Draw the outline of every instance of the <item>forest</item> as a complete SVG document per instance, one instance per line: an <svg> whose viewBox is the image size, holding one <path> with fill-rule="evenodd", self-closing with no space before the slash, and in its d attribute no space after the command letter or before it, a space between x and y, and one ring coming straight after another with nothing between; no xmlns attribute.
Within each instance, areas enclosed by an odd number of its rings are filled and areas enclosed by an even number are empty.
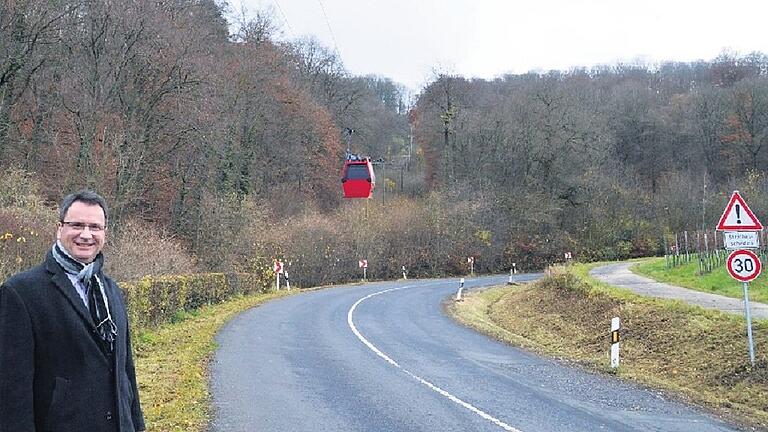
<svg viewBox="0 0 768 432"><path fill-rule="evenodd" d="M239 17L216 0L0 0L0 272L4 277L39 261L52 240L57 220L56 205L64 194L85 187L93 188L110 202L108 271L121 281L144 276L204 272L259 272L278 258L288 264L294 284L309 286L361 279L358 260L367 258L369 278L398 278L403 265L413 277L466 274L470 255L478 272L538 269L562 260L566 251L582 262L662 254L665 234L714 228L732 190L739 190L762 221L768 206L768 57L762 53L723 52L718 58L689 63L627 64L502 76L492 80L473 79L440 72L414 97L388 77L351 75L335 51L310 38L288 41L277 38L275 21L265 12ZM378 159L376 190L371 200L345 200L341 194L340 172L346 147Z"/></svg>

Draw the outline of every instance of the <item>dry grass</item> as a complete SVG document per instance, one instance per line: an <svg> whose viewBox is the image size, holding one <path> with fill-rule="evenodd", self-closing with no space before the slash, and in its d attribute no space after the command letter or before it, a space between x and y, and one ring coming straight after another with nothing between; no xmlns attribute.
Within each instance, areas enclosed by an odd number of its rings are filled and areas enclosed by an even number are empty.
<svg viewBox="0 0 768 432"><path fill-rule="evenodd" d="M532 285L517 287L499 287L470 295L465 302L449 306L449 310L463 323L512 344L522 346L545 355L566 359L592 369L610 373L675 393L694 403L704 406L728 418L762 429L768 428L768 321L756 322L753 328L757 350L756 367L749 366L744 319L684 305L678 302L667 302L645 298L608 288L570 273L560 273ZM609 370L610 321L615 315L622 319L621 367L617 371Z"/></svg>
<svg viewBox="0 0 768 432"><path fill-rule="evenodd" d="M261 294L241 297L218 305L206 306L192 313L181 316L179 322L162 326L155 331L143 333L134 337L135 358L141 399L148 431L163 432L201 432L206 430L210 420L210 397L208 387L207 366L216 348L214 336L222 326L236 314L274 298L288 295L287 290L275 293Z"/></svg>

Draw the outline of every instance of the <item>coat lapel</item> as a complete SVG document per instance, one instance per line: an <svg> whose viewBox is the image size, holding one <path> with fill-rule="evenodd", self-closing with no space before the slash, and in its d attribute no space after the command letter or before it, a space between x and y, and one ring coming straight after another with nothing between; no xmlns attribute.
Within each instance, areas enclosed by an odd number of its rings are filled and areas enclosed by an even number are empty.
<svg viewBox="0 0 768 432"><path fill-rule="evenodd" d="M95 327L92 319L82 299L81 299L72 283L58 264L52 258L46 261L46 265L47 271L51 274L53 283L59 291L63 294L70 304L85 322L90 329Z"/></svg>
<svg viewBox="0 0 768 432"><path fill-rule="evenodd" d="M96 328L90 313L66 273L55 260L49 251L46 261L46 269L49 273L54 286L61 292L80 317L92 339L106 360L110 357L98 335Z"/></svg>

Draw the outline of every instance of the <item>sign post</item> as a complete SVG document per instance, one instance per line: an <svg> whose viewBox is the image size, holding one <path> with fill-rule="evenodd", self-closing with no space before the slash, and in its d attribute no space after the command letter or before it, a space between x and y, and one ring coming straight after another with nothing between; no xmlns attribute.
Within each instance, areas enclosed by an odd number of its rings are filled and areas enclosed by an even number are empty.
<svg viewBox="0 0 768 432"><path fill-rule="evenodd" d="M363 276L363 280L367 280L367 270L368 264L367 259L360 259L358 265L359 263L359 268L362 268L364 273Z"/></svg>
<svg viewBox="0 0 768 432"><path fill-rule="evenodd" d="M734 191L718 223L717 230L724 231L724 245L726 249L733 250L727 259L726 264L727 270L733 278L743 283L743 289L745 313L750 361L753 367L755 363L755 358L749 298L749 282L758 277L761 271L761 262L758 256L750 250L759 248L760 233L763 228L761 223L750 209L738 191Z"/></svg>
<svg viewBox="0 0 768 432"><path fill-rule="evenodd" d="M275 260L273 264L273 271L275 272L276 278L276 290L279 291L280 287L280 275L283 271L283 262Z"/></svg>
<svg viewBox="0 0 768 432"><path fill-rule="evenodd" d="M743 288L745 303L745 315L747 323L747 331L749 351L750 361L752 366L756 365L755 364L755 360L754 345L752 331L751 316L750 311L748 289L749 291L749 285L748 281L743 283Z"/></svg>
<svg viewBox="0 0 768 432"><path fill-rule="evenodd" d="M737 280L743 282L743 288L745 307L745 317L747 325L747 332L750 361L754 367L755 360L754 347L749 299L749 281L753 280L761 273L761 263L756 254L751 251L745 249L735 251L730 254L727 260L727 268L732 277Z"/></svg>

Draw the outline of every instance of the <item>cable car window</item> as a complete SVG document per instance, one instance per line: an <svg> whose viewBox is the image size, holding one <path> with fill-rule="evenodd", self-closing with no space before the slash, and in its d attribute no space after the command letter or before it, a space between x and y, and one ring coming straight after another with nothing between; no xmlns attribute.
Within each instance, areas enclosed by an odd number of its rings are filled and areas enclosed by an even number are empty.
<svg viewBox="0 0 768 432"><path fill-rule="evenodd" d="M362 179L366 180L370 178L367 166L368 165L362 164L351 165L348 166L347 173L346 177L351 180Z"/></svg>

